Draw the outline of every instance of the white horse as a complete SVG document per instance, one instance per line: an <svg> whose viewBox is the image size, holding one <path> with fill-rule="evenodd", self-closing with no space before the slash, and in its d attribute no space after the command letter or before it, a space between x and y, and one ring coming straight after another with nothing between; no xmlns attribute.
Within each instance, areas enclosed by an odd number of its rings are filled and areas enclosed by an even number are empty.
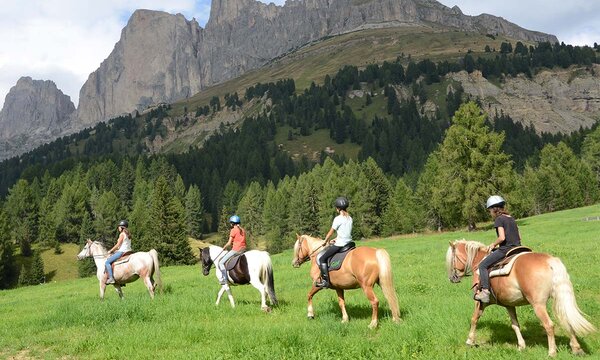
<svg viewBox="0 0 600 360"><path fill-rule="evenodd" d="M115 281L114 286L121 299L123 298L123 293L120 286L134 281L142 277L152 299L157 285L161 290L162 288L157 250L152 249L148 252L138 252L131 254L126 262L120 263L118 259L114 268L114 277ZM104 300L104 295L106 286L105 279L105 263L108 256L108 252L100 242L88 239L86 245L77 256L79 261L87 257L93 257L97 268L97 277L99 281L100 291L100 298ZM156 282L154 282L153 275L156 274Z"/></svg>
<svg viewBox="0 0 600 360"><path fill-rule="evenodd" d="M273 275L272 264L268 251L252 250L244 253L247 261L247 270L238 264L235 269L229 270L228 283L222 286L217 295L216 305L218 305L224 292L227 292L231 306L235 308L235 303L229 285L243 285L249 283L257 289L261 295L261 307L263 311L269 312L271 309L267 306L266 301L267 295L272 305L277 305L277 300L274 288L274 280ZM218 264L219 260L228 252L217 246L212 245L202 249L200 255L202 263L203 275L208 275L213 263ZM221 283L223 275L221 271L216 264L216 279Z"/></svg>

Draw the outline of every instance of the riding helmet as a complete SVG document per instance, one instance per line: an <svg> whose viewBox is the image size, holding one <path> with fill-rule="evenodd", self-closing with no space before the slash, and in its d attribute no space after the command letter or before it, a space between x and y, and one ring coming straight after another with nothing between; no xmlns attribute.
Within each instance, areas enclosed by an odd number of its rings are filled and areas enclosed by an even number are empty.
<svg viewBox="0 0 600 360"><path fill-rule="evenodd" d="M128 221L126 220L122 220L120 221L118 226L127 228L128 226Z"/></svg>
<svg viewBox="0 0 600 360"><path fill-rule="evenodd" d="M499 207L503 208L506 202L505 201L501 196L495 195L491 195L487 200L486 204L486 208L489 209L493 207Z"/></svg>
<svg viewBox="0 0 600 360"><path fill-rule="evenodd" d="M345 197L338 197L335 201L335 207L340 209L342 210L346 210L349 205L349 202L347 198Z"/></svg>
<svg viewBox="0 0 600 360"><path fill-rule="evenodd" d="M241 220L240 222L240 217L236 215L234 215L230 217L229 220L230 223L239 224L240 224Z"/></svg>

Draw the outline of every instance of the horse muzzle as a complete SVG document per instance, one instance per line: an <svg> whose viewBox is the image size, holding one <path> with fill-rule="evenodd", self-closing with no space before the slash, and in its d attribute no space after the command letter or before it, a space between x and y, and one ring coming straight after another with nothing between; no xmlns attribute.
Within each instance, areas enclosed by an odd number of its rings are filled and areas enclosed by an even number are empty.
<svg viewBox="0 0 600 360"><path fill-rule="evenodd" d="M449 280L453 283L458 283L461 281L461 277L458 274L454 273L456 274L452 274L449 278Z"/></svg>

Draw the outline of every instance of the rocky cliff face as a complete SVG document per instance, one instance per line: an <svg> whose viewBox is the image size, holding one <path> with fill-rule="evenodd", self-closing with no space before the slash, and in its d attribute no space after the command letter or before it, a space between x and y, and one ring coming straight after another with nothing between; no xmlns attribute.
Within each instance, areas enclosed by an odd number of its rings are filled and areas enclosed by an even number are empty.
<svg viewBox="0 0 600 360"><path fill-rule="evenodd" d="M435 24L470 31L504 34L517 39L532 41L557 41L554 36L526 30L504 20L490 15L465 16L457 6L451 9L433 0L288 0L284 6L268 5L255 0L212 0L210 17L205 29L201 28L195 20L188 21L183 16L148 10L137 10L129 20L112 52L90 76L80 91L79 105L76 112L58 94L53 98L48 93L32 95L35 91L16 91L7 102L0 123L0 138L10 139L10 143L0 144L0 158L16 155L30 149L42 139L49 142L58 136L73 133L107 119L137 110L144 110L148 105L164 102L170 103L188 97L209 86L238 76L249 70L258 68L275 58L316 40L365 28Z"/></svg>
<svg viewBox="0 0 600 360"><path fill-rule="evenodd" d="M205 29L200 28L195 20L187 21L183 16L145 10L136 11L123 31L121 38L110 55L90 77L81 90L78 116L82 127L134 110L140 110L153 103L170 102L187 97L206 87L238 76L249 70L260 67L272 59L300 46L325 37L369 27L435 23L464 30L506 34L522 40L557 40L554 36L525 30L503 19L487 15L474 17L463 15L459 8L450 9L433 0L307 0L288 1L284 6L268 5L255 0L212 0L210 17Z"/></svg>
<svg viewBox="0 0 600 360"><path fill-rule="evenodd" d="M199 91L204 81L200 70L201 66L197 48L202 42L202 30L195 20L187 21L182 14L172 15L167 13L145 10L136 10L123 30L119 41L108 58L101 64L99 69L91 74L81 90L78 110L79 126L83 128L114 116L144 108L151 104L162 102L169 102L190 96Z"/></svg>
<svg viewBox="0 0 600 360"><path fill-rule="evenodd" d="M596 64L587 68L575 68L564 70L542 71L529 80L523 75L506 78L500 87L491 83L477 71L470 74L463 72L450 75L453 79L461 83L466 93L481 99L482 107L491 116L502 111L525 125L533 125L537 132L562 133L567 133L591 126L600 119L600 65Z"/></svg>
<svg viewBox="0 0 600 360"><path fill-rule="evenodd" d="M67 124L71 115L75 110L74 104L70 101L70 97L62 93L52 81L33 80L29 77L22 77L6 96L3 108L0 112L0 158L4 158L3 153L7 149L22 148L22 151L30 150L58 136Z"/></svg>

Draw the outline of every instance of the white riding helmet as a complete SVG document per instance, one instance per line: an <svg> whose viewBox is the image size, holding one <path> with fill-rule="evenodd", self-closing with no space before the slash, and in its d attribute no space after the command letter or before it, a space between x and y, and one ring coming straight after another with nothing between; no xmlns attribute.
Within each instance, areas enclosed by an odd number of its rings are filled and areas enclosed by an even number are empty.
<svg viewBox="0 0 600 360"><path fill-rule="evenodd" d="M504 207L504 206L506 202L501 196L495 195L491 195L487 200L486 204L486 208L489 209L493 207Z"/></svg>

